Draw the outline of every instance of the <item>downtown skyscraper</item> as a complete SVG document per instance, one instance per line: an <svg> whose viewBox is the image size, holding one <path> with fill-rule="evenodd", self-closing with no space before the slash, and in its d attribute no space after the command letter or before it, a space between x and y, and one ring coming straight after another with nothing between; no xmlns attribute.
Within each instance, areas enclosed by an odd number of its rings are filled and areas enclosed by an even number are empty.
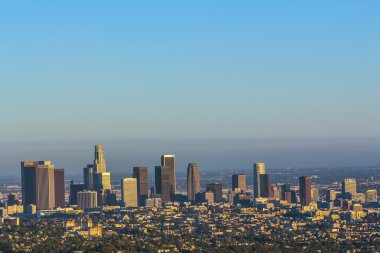
<svg viewBox="0 0 380 253"><path fill-rule="evenodd" d="M169 183L170 193L170 197L173 201L173 198L176 193L176 179L175 160L175 155L162 155L161 158L161 166L167 166L169 169Z"/></svg>
<svg viewBox="0 0 380 253"><path fill-rule="evenodd" d="M357 192L357 183L355 178L345 178L342 183L342 193L345 194L356 194Z"/></svg>
<svg viewBox="0 0 380 253"><path fill-rule="evenodd" d="M263 163L255 163L254 165L253 180L254 192L254 196L255 198L259 198L262 197L261 194L261 187L260 176L261 174L265 174L265 164Z"/></svg>
<svg viewBox="0 0 380 253"><path fill-rule="evenodd" d="M170 170L169 166L155 166L155 186L156 194L160 195L163 203L165 203L170 202L171 198L170 193L171 190L169 181L170 182L169 178Z"/></svg>
<svg viewBox="0 0 380 253"><path fill-rule="evenodd" d="M311 177L309 176L303 176L299 177L299 184L300 190L299 188L300 194L300 201L302 206L308 206L311 202Z"/></svg>
<svg viewBox="0 0 380 253"><path fill-rule="evenodd" d="M104 153L103 146L99 144L95 146L95 156L93 168L94 171L92 172L94 175L94 188L99 191L102 190L109 190L111 189L110 180L110 174L106 169L106 162L104 158ZM89 180L87 181L90 181L90 177L91 173L89 171ZM88 169L92 168L89 166L87 166ZM90 182L88 182L88 185L90 185Z"/></svg>
<svg viewBox="0 0 380 253"><path fill-rule="evenodd" d="M23 201L24 207L28 205L33 204L37 206L37 209L44 210L48 210L56 208L55 197L55 177L54 166L51 161L25 161L21 163L22 187L22 191Z"/></svg>
<svg viewBox="0 0 380 253"><path fill-rule="evenodd" d="M94 166L95 172L99 173L106 172L106 162L104 158L104 150L102 145L101 144L97 144L95 147L95 153Z"/></svg>
<svg viewBox="0 0 380 253"><path fill-rule="evenodd" d="M94 175L95 171L94 166L93 164L90 164L83 168L83 170L84 184L86 189L89 190L93 190L95 185L94 184Z"/></svg>
<svg viewBox="0 0 380 253"><path fill-rule="evenodd" d="M200 191L200 184L199 167L197 163L191 163L188 165L187 172L187 190L188 200L190 201L194 201L196 200L196 196Z"/></svg>
<svg viewBox="0 0 380 253"><path fill-rule="evenodd" d="M232 177L232 188L234 191L238 189L243 192L246 192L247 188L246 187L246 175L244 174L233 174Z"/></svg>
<svg viewBox="0 0 380 253"><path fill-rule="evenodd" d="M65 207L65 194L64 169L54 169L54 176L55 194L55 207L61 207L61 208Z"/></svg>
<svg viewBox="0 0 380 253"><path fill-rule="evenodd" d="M83 177L89 179L85 181L85 188L91 187L91 173L93 176L93 180L94 190L97 191L98 197L98 204L102 205L109 204L116 201L112 200L116 198L116 195L112 195L111 178L110 172L107 172L106 163L104 156L104 150L102 144L97 144L95 147L94 160L92 173L91 170L91 166L87 166L87 168L83 171L89 173Z"/></svg>
<svg viewBox="0 0 380 253"><path fill-rule="evenodd" d="M268 174L259 174L260 190L260 197L266 198L270 198L273 197L273 190L271 182Z"/></svg>
<svg viewBox="0 0 380 253"><path fill-rule="evenodd" d="M133 178L136 178L137 182L138 206L144 206L145 204L145 202L148 197L148 168L145 166L140 166L138 167L133 167Z"/></svg>
<svg viewBox="0 0 380 253"><path fill-rule="evenodd" d="M124 207L138 207L138 193L137 188L138 190L137 183L137 179L135 178L123 178L125 179L121 179L121 187L122 203Z"/></svg>

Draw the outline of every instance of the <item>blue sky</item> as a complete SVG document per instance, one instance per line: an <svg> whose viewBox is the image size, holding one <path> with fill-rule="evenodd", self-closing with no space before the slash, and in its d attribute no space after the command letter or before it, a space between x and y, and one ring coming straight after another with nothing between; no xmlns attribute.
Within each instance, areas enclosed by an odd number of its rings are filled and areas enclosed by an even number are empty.
<svg viewBox="0 0 380 253"><path fill-rule="evenodd" d="M331 146L331 138L356 140L367 145L360 150L362 158L353 161L331 160L326 165L371 164L380 162L373 158L373 139L380 139L380 84L380 18L378 1L212 1L24 1L0 2L0 112L2 117L0 128L0 170L19 165L19 159L59 157L61 150L54 148L59 145L67 147L67 158L62 159L61 166L70 167L82 166L80 158L68 164L71 147L80 142L92 152L92 143L105 142L112 146L115 140L192 140L222 139L243 140L259 138L284 139L291 145L293 140L325 140L325 149L340 152L340 156L352 157L352 153L344 153L344 146ZM322 154L317 161L307 159L298 163L294 156L288 159L298 166L312 166L324 158ZM175 153L183 144L168 146L163 142L155 151ZM272 166L280 166L285 162L273 155ZM144 161L144 147L139 147L135 155ZM252 163L247 156L241 165ZM212 167L214 160L206 160L207 166ZM215 149L211 147L200 151L209 152ZM200 150L195 143L192 150ZM270 158L270 149L264 156ZM253 151L247 146L248 153Z"/></svg>

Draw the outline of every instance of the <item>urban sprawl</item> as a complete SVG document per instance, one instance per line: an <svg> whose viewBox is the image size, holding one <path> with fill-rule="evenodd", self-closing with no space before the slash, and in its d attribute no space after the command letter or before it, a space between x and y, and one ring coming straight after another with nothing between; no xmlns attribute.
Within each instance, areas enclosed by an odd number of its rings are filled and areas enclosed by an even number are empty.
<svg viewBox="0 0 380 253"><path fill-rule="evenodd" d="M129 178L122 178L119 185L111 185L111 176L107 168L102 145L96 145L94 161L83 169L83 183L75 183L65 184L65 169L57 169L51 161L21 161L21 184L18 188L13 185L2 185L1 192L4 197L0 209L0 251L7 252L223 252L380 252L380 207L377 192L379 185L375 180L360 183L354 178L346 178L337 184L320 186L313 183L313 175L299 176L297 184L283 183L272 184L264 163L254 163L253 168L253 184L247 181L247 174L232 174L231 186L218 181L206 183L205 187L201 187L200 169L197 163L189 163L187 170L187 192L179 191L176 182L176 155L162 155L160 165L154 168L155 183L153 187L149 186L148 170L146 166L133 167L133 175Z"/></svg>

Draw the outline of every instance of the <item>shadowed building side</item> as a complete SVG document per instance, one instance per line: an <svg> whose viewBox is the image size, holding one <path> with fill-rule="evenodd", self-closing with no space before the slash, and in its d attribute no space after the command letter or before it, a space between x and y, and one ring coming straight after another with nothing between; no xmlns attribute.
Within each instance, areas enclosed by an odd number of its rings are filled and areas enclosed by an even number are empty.
<svg viewBox="0 0 380 253"><path fill-rule="evenodd" d="M78 207L79 209L84 210L98 207L98 199L97 192L95 191L80 191L77 193Z"/></svg>
<svg viewBox="0 0 380 253"><path fill-rule="evenodd" d="M197 163L191 163L188 165L187 174L187 190L188 200L190 201L194 201L196 200L196 196L199 192L200 194L200 182L199 171L199 167Z"/></svg>
<svg viewBox="0 0 380 253"><path fill-rule="evenodd" d="M77 205L78 203L78 201L77 196L78 192L85 191L85 185L83 184L74 184L74 182L72 179L70 185L70 189L69 204L72 205Z"/></svg>
<svg viewBox="0 0 380 253"><path fill-rule="evenodd" d="M155 166L155 178L156 194L160 195L163 203L171 202L170 201L170 193L169 174L170 168L167 166Z"/></svg>
<svg viewBox="0 0 380 253"><path fill-rule="evenodd" d="M85 188L88 190L92 190L96 189L93 187L95 186L94 183L94 165L90 164L83 168L83 172Z"/></svg>
<svg viewBox="0 0 380 253"><path fill-rule="evenodd" d="M273 190L269 175L267 174L261 174L259 175L260 183L260 197L266 198L270 198L273 197Z"/></svg>
<svg viewBox="0 0 380 253"><path fill-rule="evenodd" d="M144 206L145 204L145 202L148 197L148 168L145 166L140 166L138 167L134 167L133 170L133 178L136 178L137 182L138 206Z"/></svg>
<svg viewBox="0 0 380 253"><path fill-rule="evenodd" d="M302 206L308 206L311 202L311 177L309 176L302 176L300 177L299 177L300 195L300 201Z"/></svg>
<svg viewBox="0 0 380 253"><path fill-rule="evenodd" d="M55 189L55 207L61 207L61 208L65 207L65 184L64 169L55 169L54 171Z"/></svg>
<svg viewBox="0 0 380 253"><path fill-rule="evenodd" d="M170 197L172 201L176 192L176 179L175 160L175 155L162 155L161 158L161 166L167 166L169 169L169 177L170 193Z"/></svg>
<svg viewBox="0 0 380 253"><path fill-rule="evenodd" d="M25 161L26 162L21 162L21 166L22 188L22 197L24 208L28 205L32 204L36 205L37 201L37 190L36 179L37 181L36 175L37 171L36 170L37 162L33 162Z"/></svg>

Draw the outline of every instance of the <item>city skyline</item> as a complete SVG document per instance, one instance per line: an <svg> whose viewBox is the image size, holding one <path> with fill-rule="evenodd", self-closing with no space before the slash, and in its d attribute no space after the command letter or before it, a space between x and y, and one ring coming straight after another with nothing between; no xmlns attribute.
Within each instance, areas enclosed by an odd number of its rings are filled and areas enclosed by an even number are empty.
<svg viewBox="0 0 380 253"><path fill-rule="evenodd" d="M121 182L121 203L125 206L143 206L159 198L164 203L177 202L184 202L183 196L187 195L187 199L192 202L207 201L210 205L220 198L222 187L220 180L216 180L212 183L208 182L205 188L201 188L199 167L197 163L189 163L187 170L187 194L183 195L183 192L176 192L177 188L172 186L177 177L175 171L175 155L161 155L161 165L154 168L154 185L149 192L148 167L144 166L134 167L132 177L122 177ZM56 169L52 162L48 161L21 161L21 179L23 203L26 208L29 204L35 204L39 210L65 207L65 173L63 168ZM245 201L252 197L257 200L266 199L272 200L280 198L298 202L295 197L297 188L292 190L283 176L277 184L272 184L269 173L265 171L265 162L254 163L252 174L252 185L247 184L247 173L231 174L232 184L228 195L240 196L232 201ZM88 164L83 170L83 182L76 185L71 177L69 202L73 205L77 204L76 195L82 192L89 192L88 196L92 195L92 192L97 193L98 203L102 206L112 206L117 204L117 196L114 192L114 185L111 181L111 172L106 170L106 165L103 144L95 144L94 164ZM318 175L308 176L298 176L299 201L303 207L319 201L319 189L312 186L312 178L318 179ZM340 197L347 199L363 200L365 196L357 192L358 188L356 178L345 177L342 181ZM17 196L10 194L10 203L16 203ZM326 199L333 199L336 193L326 193ZM374 199L375 195L369 192L371 196L367 199ZM249 185L253 191L247 191ZM83 204L89 199L85 197ZM91 168L96 168L94 172ZM369 179L374 180L373 176Z"/></svg>
<svg viewBox="0 0 380 253"><path fill-rule="evenodd" d="M213 0L171 1L75 0L56 1L37 0L33 1L0 1L0 116L0 252L188 252L222 253L227 252L380 252L380 119L379 115L380 1L373 0L317 1L239 1Z"/></svg>
<svg viewBox="0 0 380 253"><path fill-rule="evenodd" d="M173 219L185 218L184 228L189 233L189 222L197 224L207 218L214 217L210 220L204 221L212 227L205 227L209 234L204 234L206 239L212 239L216 235L222 235L233 232L223 224L223 230L215 234L213 228L222 221L230 222L235 220L247 225L244 220L253 221L252 226L246 227L270 236L271 240L275 234L272 230L271 234L263 233L263 227L257 227L257 222L271 222L271 218L289 227L290 219L293 232L298 230L294 226L308 227L308 231L326 233L318 229L318 222L333 225L331 231L338 232L342 236L346 230L341 231L334 229L338 225L337 221L344 225L363 224L369 231L376 227L368 227L368 219L378 219L380 213L379 208L377 179L372 176L357 183L356 178L344 177L339 187L339 182L315 183L312 178L318 179L318 176L298 176L299 182L287 184L283 173L280 181L273 185L270 179L271 173L266 170L265 162L255 162L251 171L253 184L248 186L246 173L232 174L232 184L223 186L214 176L213 183L208 182L205 188L200 187L200 170L197 163L189 163L187 171L187 192L171 189L177 177L175 171L175 155L161 155L161 165L154 167L155 181L149 192L148 168L144 166L134 167L132 177L125 177L120 180L120 185L112 184L110 177L111 172L106 170L106 156L102 144L96 144L93 163L88 165L82 170L84 183L76 184L71 180L69 191L64 191L64 169L56 169L51 161L21 161L21 198L12 192L18 187L13 185L9 189L5 183L2 189L13 190L0 205L0 223L19 227L21 219L36 217L47 219L61 213L72 214L63 218L65 231L71 234L77 234L83 237L107 238L109 230L103 234L105 222L117 222L116 228L124 226L118 223L128 222L136 218L140 220L130 228L141 227L144 219L158 219L167 221ZM99 219L99 214L107 216L112 213L124 216L116 221L115 216L110 220ZM197 213L201 211L198 221L188 217ZM330 235L329 239L333 239L343 247L345 243ZM371 244L361 243L354 247L372 247ZM93 178L95 191L91 189L91 178ZM170 216L173 211L180 212L178 216ZM246 239L252 240L256 238L244 235ZM98 224L94 226L92 222L92 216ZM355 234L362 234L361 230L354 230ZM231 214L243 215L237 219ZM160 217L157 212L167 214ZM69 198L69 205L63 200ZM226 212L231 212L230 216L225 216ZM148 225L152 229L156 225L152 224ZM195 247L200 247L200 243L195 243ZM278 226L269 226L278 230ZM241 233L234 233L235 238ZM126 231L119 230L120 235ZM375 242L377 234L373 234ZM310 215L316 217L310 220ZM177 222L170 225L182 224ZM199 231L188 235L197 234ZM69 247L77 247L73 244ZM283 238L282 242L288 241ZM217 213L217 217L212 216Z"/></svg>
<svg viewBox="0 0 380 253"><path fill-rule="evenodd" d="M96 144L95 148L93 164L88 164L83 170L83 182L76 185L71 177L70 182L69 205L78 205L79 209L83 210L100 207L120 205L127 208L148 207L161 207L163 203L168 204L177 202L182 203L186 201L193 203L204 203L213 204L222 200L223 192L223 186L219 180L207 184L205 188L201 188L199 167L197 163L189 163L187 170L187 194L176 192L177 188L175 184L177 176L175 172L175 155L161 155L161 166L155 166L154 185L149 192L148 168L144 166L134 167L132 177L123 177L120 181L120 192L119 197L115 192L115 185L111 181L111 172L106 170L106 162L103 144ZM21 161L22 196L24 208L30 210L52 210L56 208L65 208L65 183L64 169L56 169L51 161ZM247 175L243 173L231 175L232 183L227 198L230 203L249 205L252 199L259 202L263 199L272 200L285 200L289 203L298 202L295 191L291 191L290 186L284 183L275 185L271 183L270 177L265 170L265 162L254 163L252 192L248 193ZM318 188L311 188L312 176L299 176L299 197L302 207L310 208L310 204L319 202L319 193ZM342 197L363 199L363 195L357 194L356 179L346 178L342 181ZM9 194L10 203L16 203L17 195ZM367 199L375 199L377 192L373 192Z"/></svg>

